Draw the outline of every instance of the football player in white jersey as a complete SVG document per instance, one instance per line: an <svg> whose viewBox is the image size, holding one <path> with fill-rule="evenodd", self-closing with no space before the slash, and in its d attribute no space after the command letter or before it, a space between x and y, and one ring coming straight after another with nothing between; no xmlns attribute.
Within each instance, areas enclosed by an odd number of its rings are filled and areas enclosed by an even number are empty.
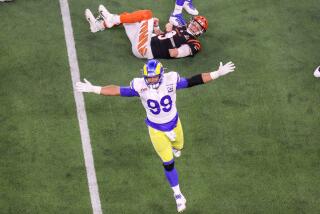
<svg viewBox="0 0 320 214"><path fill-rule="evenodd" d="M147 117L145 121L148 128L151 141L155 150L163 163L165 175L173 191L177 206L177 211L182 213L186 208L186 200L180 190L178 179L178 174L174 166L174 160L173 156L179 157L184 144L183 132L176 106L176 90L192 87L198 85L207 83L229 73L234 71L235 66L231 61L224 65L221 62L217 71L199 74L189 78L180 77L178 73L173 71L165 73L162 64L157 60L153 59L147 61L143 68L143 78L135 78L131 81L130 86L122 86L110 85L102 87L93 85L84 78L84 82L76 82L76 88L78 92L90 92L107 96L139 97L145 109Z"/></svg>

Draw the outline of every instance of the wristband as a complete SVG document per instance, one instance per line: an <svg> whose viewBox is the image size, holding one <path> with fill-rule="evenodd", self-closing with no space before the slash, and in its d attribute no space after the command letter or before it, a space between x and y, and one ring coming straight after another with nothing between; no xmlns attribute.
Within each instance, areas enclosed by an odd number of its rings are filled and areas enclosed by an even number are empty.
<svg viewBox="0 0 320 214"><path fill-rule="evenodd" d="M218 71L213 71L215 72L210 72L210 76L212 79L216 79L219 78L220 75Z"/></svg>
<svg viewBox="0 0 320 214"><path fill-rule="evenodd" d="M93 89L93 93L100 94L101 92L102 87L98 86L92 86Z"/></svg>
<svg viewBox="0 0 320 214"><path fill-rule="evenodd" d="M188 87L192 87L197 85L204 84L202 77L202 75L200 74L193 76L192 77L187 79L188 83Z"/></svg>

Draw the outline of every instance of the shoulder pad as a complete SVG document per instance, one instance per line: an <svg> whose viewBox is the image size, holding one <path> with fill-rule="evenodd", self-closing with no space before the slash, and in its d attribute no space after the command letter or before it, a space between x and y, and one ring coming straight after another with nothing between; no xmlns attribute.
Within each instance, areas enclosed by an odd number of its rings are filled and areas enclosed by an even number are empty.
<svg viewBox="0 0 320 214"><path fill-rule="evenodd" d="M130 83L130 88L134 89L136 92L140 93L142 88L143 88L147 87L143 78L134 78Z"/></svg>
<svg viewBox="0 0 320 214"><path fill-rule="evenodd" d="M179 79L180 78L178 73L174 71L170 71L170 72L164 74L166 81L172 83L177 83Z"/></svg>

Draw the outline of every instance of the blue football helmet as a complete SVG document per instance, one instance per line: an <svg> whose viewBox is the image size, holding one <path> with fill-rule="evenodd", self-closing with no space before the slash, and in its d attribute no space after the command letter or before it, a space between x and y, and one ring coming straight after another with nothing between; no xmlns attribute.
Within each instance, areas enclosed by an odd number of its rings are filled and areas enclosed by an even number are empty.
<svg viewBox="0 0 320 214"><path fill-rule="evenodd" d="M164 72L164 69L162 65L158 60L152 59L147 61L143 68L143 76L145 81L149 88L150 87L154 89L160 88L159 87L162 81ZM159 77L157 81L155 82L149 82L148 78L152 78L155 77Z"/></svg>

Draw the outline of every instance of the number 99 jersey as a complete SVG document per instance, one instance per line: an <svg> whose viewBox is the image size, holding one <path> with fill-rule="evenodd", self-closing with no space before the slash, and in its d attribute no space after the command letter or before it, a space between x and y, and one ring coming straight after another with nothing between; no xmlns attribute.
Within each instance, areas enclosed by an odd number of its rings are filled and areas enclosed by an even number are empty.
<svg viewBox="0 0 320 214"><path fill-rule="evenodd" d="M146 111L147 117L146 121L147 125L159 130L164 131L170 131L177 125L178 115L176 107L176 87L178 82L180 78L178 72L169 72L164 74L163 79L158 89L153 89L148 87L144 79L145 78L135 78L130 82L130 87L139 94L142 104Z"/></svg>

